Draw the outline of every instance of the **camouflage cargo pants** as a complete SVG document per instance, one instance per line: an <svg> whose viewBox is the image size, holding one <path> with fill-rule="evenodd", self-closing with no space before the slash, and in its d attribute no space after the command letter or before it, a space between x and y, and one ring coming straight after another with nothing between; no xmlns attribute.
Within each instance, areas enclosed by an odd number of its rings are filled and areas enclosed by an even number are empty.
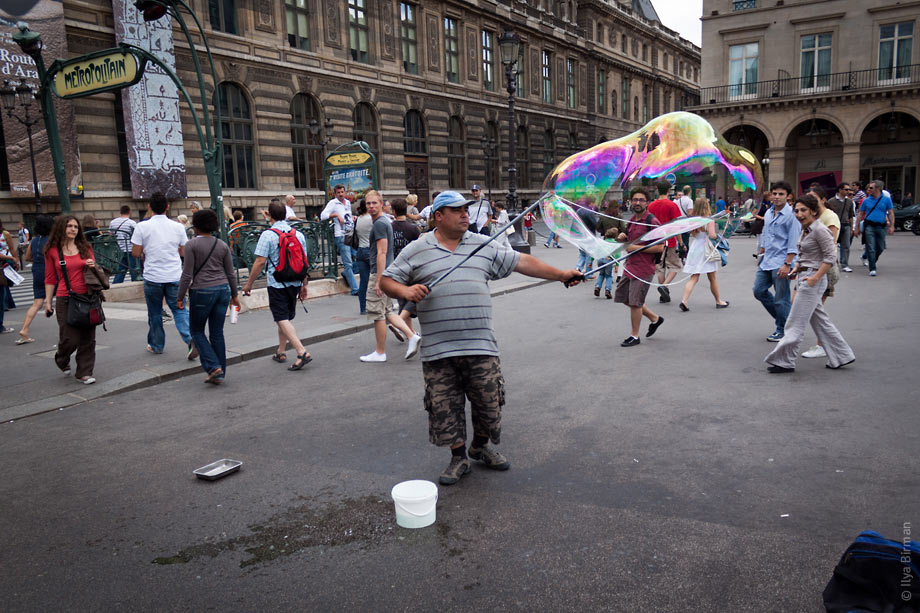
<svg viewBox="0 0 920 613"><path fill-rule="evenodd" d="M465 408L466 398L470 400L474 435L489 439L495 444L500 443L501 425L501 408L505 403L504 381L498 356L456 356L422 363L425 386L425 408L429 415L429 438L432 443L439 446L445 446L467 441Z"/></svg>

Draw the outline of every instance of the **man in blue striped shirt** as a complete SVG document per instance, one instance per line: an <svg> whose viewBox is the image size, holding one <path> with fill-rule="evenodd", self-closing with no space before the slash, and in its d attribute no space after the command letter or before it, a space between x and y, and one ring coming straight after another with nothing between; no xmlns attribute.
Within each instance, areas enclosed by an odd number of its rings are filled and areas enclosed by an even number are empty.
<svg viewBox="0 0 920 613"><path fill-rule="evenodd" d="M393 297L416 302L418 319L422 329L421 357L425 384L425 407L429 415L429 438L434 445L451 447L451 462L439 478L441 484L452 485L471 470L470 457L495 470L507 470L511 465L505 457L486 443L500 443L501 407L504 403L504 384L492 322L491 303L488 281L506 277L515 271L530 276L564 282L578 278L581 273L575 269L564 271L553 267L532 256L518 253L494 240L429 292L428 285L489 239L485 236L469 232L469 201L457 192L447 191L438 195L432 206L432 215L436 222L436 230L427 233L407 246L386 270L380 284L384 292ZM470 401L474 436L467 455L465 404L467 397Z"/></svg>
<svg viewBox="0 0 920 613"><path fill-rule="evenodd" d="M792 187L787 183L782 181L771 184L771 196L773 207L765 213L760 252L761 258L755 278L753 293L775 321L775 331L766 338L771 342L778 342L784 337L785 325L791 305L791 292L789 275L798 252L797 242L801 231L801 226L787 202L787 196L792 195Z"/></svg>

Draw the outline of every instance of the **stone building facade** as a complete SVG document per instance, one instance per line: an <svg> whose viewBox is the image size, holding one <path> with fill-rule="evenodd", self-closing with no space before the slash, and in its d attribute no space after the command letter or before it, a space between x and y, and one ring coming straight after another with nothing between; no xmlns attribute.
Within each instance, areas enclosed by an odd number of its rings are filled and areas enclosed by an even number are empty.
<svg viewBox="0 0 920 613"><path fill-rule="evenodd" d="M768 162L767 173L771 181L787 179L799 192L815 180L829 187L841 181L883 179L897 203L910 192L916 199L920 158L920 3L915 1L873 0L824 0L817 2L762 0L704 0L703 19L703 63L700 105L687 109L703 115L734 144L742 143Z"/></svg>
<svg viewBox="0 0 920 613"><path fill-rule="evenodd" d="M224 202L250 216L273 197L293 192L298 198L298 213L312 216L326 200L319 175L324 137L330 141L326 152L354 140L365 140L377 157L379 181L386 196L417 192L423 205L433 191L451 188L467 191L474 182L491 189L493 198L504 198L509 138L506 84L498 40L508 24L522 37L516 100L517 191L524 202L537 196L547 171L570 153L631 132L656 115L695 104L700 72L700 49L661 25L649 1L444 0L423 3L392 0L191 0L212 49L224 101L224 153L229 163L224 182ZM106 221L126 202L140 212L145 203L132 201L118 95L110 93L74 100L84 187L83 198L71 202L78 215L89 212ZM64 0L68 47L73 56L115 45L111 0ZM207 183L190 113L182 107L189 200L208 201ZM0 216L12 222L34 210L31 201L10 199L9 186L0 186ZM183 82L193 83L191 54L179 30L174 28L177 68ZM185 210L187 203L178 201L172 209ZM495 143L495 154L487 152L489 140Z"/></svg>

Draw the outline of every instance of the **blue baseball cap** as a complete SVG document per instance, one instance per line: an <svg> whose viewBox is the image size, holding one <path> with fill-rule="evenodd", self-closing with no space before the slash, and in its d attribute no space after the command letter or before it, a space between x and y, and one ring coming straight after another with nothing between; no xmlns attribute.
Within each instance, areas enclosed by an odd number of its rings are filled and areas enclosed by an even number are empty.
<svg viewBox="0 0 920 613"><path fill-rule="evenodd" d="M432 204L432 215L441 208L448 207L456 208L468 205L477 201L472 201L467 199L458 192L454 191L444 191L437 196Z"/></svg>

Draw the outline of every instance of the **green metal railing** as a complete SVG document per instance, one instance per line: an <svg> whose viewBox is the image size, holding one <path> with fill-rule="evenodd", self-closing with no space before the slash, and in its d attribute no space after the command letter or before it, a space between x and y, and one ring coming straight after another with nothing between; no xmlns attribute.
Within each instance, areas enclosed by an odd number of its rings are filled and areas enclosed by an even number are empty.
<svg viewBox="0 0 920 613"><path fill-rule="evenodd" d="M320 222L306 221L289 222L291 226L303 233L306 240L309 271L313 273L320 272L324 278L334 279L338 276L339 260L334 240L333 221ZM270 228L270 224L266 222L250 222L232 229L230 233L230 243L239 282L246 281L256 257L254 252L262 232ZM96 261L101 266L111 275L117 273L122 265L123 253L118 244L119 240L125 240L103 230L99 235L92 238L91 243ZM140 281L142 278L141 261L134 260L133 271ZM131 278L130 270L126 277Z"/></svg>

